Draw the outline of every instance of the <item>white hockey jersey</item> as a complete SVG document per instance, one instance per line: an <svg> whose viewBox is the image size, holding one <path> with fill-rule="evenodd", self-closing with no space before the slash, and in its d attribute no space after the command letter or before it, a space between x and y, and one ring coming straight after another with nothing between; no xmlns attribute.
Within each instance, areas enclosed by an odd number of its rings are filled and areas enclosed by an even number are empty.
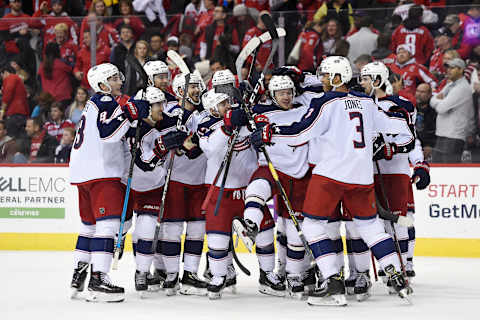
<svg viewBox="0 0 480 320"><path fill-rule="evenodd" d="M90 98L85 107L80 120L72 149L69 167L70 169L70 182L73 184L79 184L100 179L120 179L124 174L126 165L124 155L125 141L124 136L130 127L130 123L124 115L120 106L111 95L106 95L97 93Z"/></svg>
<svg viewBox="0 0 480 320"><path fill-rule="evenodd" d="M409 154L405 153L400 153L393 156L391 160L379 160L379 166L382 174L403 174L410 175ZM415 109L412 103L405 98L397 96L387 96L383 98L376 99L376 103L385 111L389 111L393 107L399 107L403 108L410 113L411 117L411 121L414 121L416 117ZM384 136L385 141L390 143L395 141L395 132L388 132ZM377 173L376 167L374 167L374 172Z"/></svg>
<svg viewBox="0 0 480 320"><path fill-rule="evenodd" d="M294 178L298 179L303 178L309 169L308 162L308 143L300 146L290 146L287 141L281 141L284 143L276 143L273 145L265 147L268 153L274 166L277 170ZM287 126L301 119L302 115L306 112L307 108L300 104L295 104L291 110L282 110L278 105L273 104L271 105L256 105L252 110L254 114L262 114L268 117L270 123L274 123L278 125L285 125ZM262 166L266 166L267 162L263 153L259 153L259 164Z"/></svg>
<svg viewBox="0 0 480 320"><path fill-rule="evenodd" d="M203 153L200 156L194 159L190 159L185 156L177 156L175 157L172 171L171 180L190 185L200 185L204 184L207 163L207 159ZM184 117L184 126L189 133L196 133L198 125L202 118L206 116L206 111L200 111L195 110L193 113L186 111L185 112L188 116ZM177 104L168 104L165 112L166 114L175 117L177 113L181 110L181 106ZM172 130L177 130L174 126L169 129L162 130L162 134ZM168 166L169 158L165 165Z"/></svg>
<svg viewBox="0 0 480 320"><path fill-rule="evenodd" d="M222 119L208 116L203 120L198 129L198 133L200 138L200 146L207 158L207 167L205 179L205 183L211 185L224 158L227 151L229 141L231 137L222 130L223 123ZM237 137L233 150L229 171L226 179L225 188L230 189L234 189L243 188L247 186L252 175L258 167L256 152L250 144L250 132L246 127L242 127ZM224 170L216 182L216 186L220 187L223 177Z"/></svg>
<svg viewBox="0 0 480 320"><path fill-rule="evenodd" d="M343 183L352 184L368 185L373 184L373 141L377 133L396 133L395 142L399 148L399 152L407 152L413 148L414 136L407 123L400 115L392 113L388 114L382 111L369 96L359 93L327 92L320 97L312 100L306 113L300 121L288 126L276 126L272 142L284 143L283 139L288 139L288 145L301 145L314 138L318 139L318 149L312 150L313 158L318 159L312 174L320 175Z"/></svg>

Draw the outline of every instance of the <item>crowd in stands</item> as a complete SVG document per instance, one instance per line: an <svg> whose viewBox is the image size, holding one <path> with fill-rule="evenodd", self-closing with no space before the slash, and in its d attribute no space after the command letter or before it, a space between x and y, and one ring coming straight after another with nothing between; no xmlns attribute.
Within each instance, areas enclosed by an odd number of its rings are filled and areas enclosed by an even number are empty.
<svg viewBox="0 0 480 320"><path fill-rule="evenodd" d="M296 65L304 71L314 72L324 56L341 55L350 59L358 80L362 66L374 60L383 61L391 70L391 92L409 98L417 107L416 130L423 145L426 158L435 162L461 162L480 161L479 116L480 70L480 1L418 0L213 0L30 0L1 0L0 5L0 73L1 77L0 146L0 162L29 163L44 162L67 163L75 132L87 100L92 93L86 78L92 59L92 45L97 64L107 62L115 63L125 76L123 91L126 96L134 95L142 85L141 68L147 61L160 59L169 63L172 78L179 71L166 57L167 50L177 50L191 68L198 68L207 83L214 71L227 68L236 73L234 62L243 45L267 30L258 16L266 10L287 30L282 55L288 65ZM258 71L264 68L272 44L268 42L260 46L255 67Z"/></svg>

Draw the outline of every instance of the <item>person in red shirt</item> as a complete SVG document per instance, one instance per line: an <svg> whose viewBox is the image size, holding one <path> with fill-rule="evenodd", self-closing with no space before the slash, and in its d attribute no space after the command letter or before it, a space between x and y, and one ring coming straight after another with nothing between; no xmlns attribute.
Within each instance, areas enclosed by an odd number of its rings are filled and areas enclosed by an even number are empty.
<svg viewBox="0 0 480 320"><path fill-rule="evenodd" d="M83 18L80 29L80 37L79 44L83 43L83 38L84 30L91 28L90 23L93 19L88 17L90 16L94 16L103 17L107 15L107 12L105 4L103 0L93 0L88 7L88 15Z"/></svg>
<svg viewBox="0 0 480 320"><path fill-rule="evenodd" d="M75 66L76 57L78 50L78 46L74 43L72 39L68 39L68 25L64 23L60 23L55 26L55 37L52 42L56 43L60 49L60 56L63 61L70 66L73 67Z"/></svg>
<svg viewBox="0 0 480 320"><path fill-rule="evenodd" d="M440 80L444 78L446 70L445 71L443 58L446 51L452 48L451 34L445 30L441 30L438 34L435 39L436 44L436 48L433 53L430 59L429 70L435 76Z"/></svg>
<svg viewBox="0 0 480 320"><path fill-rule="evenodd" d="M437 84L437 80L434 75L431 74L426 67L416 62L413 56L412 52L408 51L413 47L404 44L397 47L395 63L388 65L392 72L401 75L402 77L406 92L408 90L410 97L415 95L417 85L423 82L428 83L432 88L436 88Z"/></svg>
<svg viewBox="0 0 480 320"><path fill-rule="evenodd" d="M457 51L462 59L467 59L471 52L472 47L467 43L463 41L464 37L464 31L462 23L460 18L455 14L448 14L443 23L447 30L450 34L452 43L452 47Z"/></svg>
<svg viewBox="0 0 480 320"><path fill-rule="evenodd" d="M268 56L271 50L272 45L272 41L267 41L260 46L258 50L255 68L258 72L262 70L268 58ZM266 28L260 17L257 20L257 25L249 30L247 32L244 37L242 47L243 47L247 44L249 40L256 36L259 36L266 31ZM251 63L252 62L251 57L246 62ZM265 12L261 12L260 15L261 15Z"/></svg>
<svg viewBox="0 0 480 320"><path fill-rule="evenodd" d="M104 22L104 17L96 15L95 13L89 13L86 18L88 22L87 26L90 27L90 22L95 22L96 31L97 39L101 39L104 43L112 47L120 40L117 30L113 28L110 24ZM84 32L80 37L81 43L84 43L83 38ZM83 31L91 28L84 28Z"/></svg>
<svg viewBox="0 0 480 320"><path fill-rule="evenodd" d="M397 27L393 33L390 49L395 52L400 45L406 45L410 46L410 51L416 60L416 62L423 65L427 63L434 49L434 40L429 30L425 26L421 25L421 18L424 10L419 6L415 5L409 9L409 16L401 25Z"/></svg>
<svg viewBox="0 0 480 320"><path fill-rule="evenodd" d="M79 42L78 35L78 26L68 15L64 10L64 4L62 0L50 0L52 10L49 13L48 3L45 1L41 3L39 10L34 13L33 18L41 18L40 21L43 26L42 30L43 34L43 40L44 50L48 43L55 40L55 28L59 23L63 23L67 25L67 34L68 40L72 40L72 42L77 46Z"/></svg>
<svg viewBox="0 0 480 320"><path fill-rule="evenodd" d="M90 36L90 32L87 28L83 35L83 45L79 52L77 57L76 62L74 69L74 75L77 80L81 81L81 85L85 88L90 88L87 78L87 73L91 66L90 44L91 40ZM102 63L109 62L110 55L111 51L109 46L101 39L97 39L96 49L96 63L97 65Z"/></svg>
<svg viewBox="0 0 480 320"><path fill-rule="evenodd" d="M309 24L308 22L304 30L299 36L299 40L301 41L300 48L300 58L297 64L298 68L305 71L315 72L321 61L323 53L323 46L321 38L322 28L323 25L321 21L316 21Z"/></svg>
<svg viewBox="0 0 480 320"><path fill-rule="evenodd" d="M26 121L25 131L30 139L29 156L29 163L53 163L54 161L55 150L58 145L58 142L56 138L47 134L47 130L43 128L42 121L38 118L33 118Z"/></svg>
<svg viewBox="0 0 480 320"><path fill-rule="evenodd" d="M52 42L46 45L45 54L42 64L40 64L39 73L43 90L51 94L57 102L61 102L63 106L67 106L70 102L72 97L72 91L73 91L70 79L72 75L72 67L68 65L60 59L60 50L58 44Z"/></svg>
<svg viewBox="0 0 480 320"><path fill-rule="evenodd" d="M119 0L119 9L122 17L118 18L114 21L113 26L116 30L120 32L119 27L124 24L132 27L134 34L135 40L138 40L145 31L145 25L139 17L133 15L133 8L131 0Z"/></svg>
<svg viewBox="0 0 480 320"><path fill-rule="evenodd" d="M14 138L19 138L24 131L25 122L29 111L27 100L27 92L21 78L15 74L15 70L9 65L6 65L0 68L0 74L3 81L2 90L2 98L0 114L0 120L6 119L7 133Z"/></svg>
<svg viewBox="0 0 480 320"><path fill-rule="evenodd" d="M75 124L70 120L65 118L65 110L59 102L55 102L50 108L49 116L51 120L44 124L43 128L46 129L48 134L52 136L56 137L57 141L60 142L62 138L63 134L65 128L75 128Z"/></svg>
<svg viewBox="0 0 480 320"><path fill-rule="evenodd" d="M206 11L201 13L197 21L197 25L194 32L194 37L196 37L195 42L195 46L194 55L199 57L200 53L200 48L201 36L204 32L205 28L213 22L213 13L215 6L215 1L213 0L205 0L204 3Z"/></svg>

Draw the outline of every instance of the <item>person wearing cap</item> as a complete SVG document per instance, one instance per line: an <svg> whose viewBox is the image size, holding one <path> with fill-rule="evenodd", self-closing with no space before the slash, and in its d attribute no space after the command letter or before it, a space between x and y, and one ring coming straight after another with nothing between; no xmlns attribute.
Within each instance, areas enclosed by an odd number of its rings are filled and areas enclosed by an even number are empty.
<svg viewBox="0 0 480 320"><path fill-rule="evenodd" d="M429 70L433 74L440 79L445 76L445 70L443 66L443 59L444 53L448 50L452 48L451 33L444 29L442 29L436 33L435 40L435 44L436 48L433 53L430 59Z"/></svg>
<svg viewBox="0 0 480 320"><path fill-rule="evenodd" d="M453 48L458 51L462 59L467 59L471 51L471 46L463 41L464 35L464 30L460 18L455 14L450 14L446 16L446 17L443 23L444 27L446 28L446 32L450 35Z"/></svg>
<svg viewBox="0 0 480 320"><path fill-rule="evenodd" d="M449 82L441 91L430 99L430 104L437 113L436 128L436 134L437 138L433 154L433 161L443 163L453 163L460 162L466 141L473 136L475 128L475 119L472 93L470 85L463 74L465 63L461 58L456 58L446 62L447 77Z"/></svg>
<svg viewBox="0 0 480 320"><path fill-rule="evenodd" d="M356 12L357 16L355 20L355 26L359 31L345 39L350 45L350 49L348 55L348 59L353 62L357 57L363 54L367 54L370 55L377 46L377 42L378 34L374 33L371 29L373 22L371 17L365 13L365 14L358 10Z"/></svg>
<svg viewBox="0 0 480 320"><path fill-rule="evenodd" d="M437 79L426 67L416 62L416 59L414 58L412 53L414 49L411 45L403 44L397 47L396 52L397 55L394 64L387 65L391 70L394 73L401 75L403 79L405 90L408 91L410 96L414 96L418 84L425 82L429 84L432 88L436 88L437 84Z"/></svg>
<svg viewBox="0 0 480 320"><path fill-rule="evenodd" d="M472 1L472 6L468 9L466 18L463 24L463 29L464 33L462 43L469 45L471 48L475 46L480 44L480 0L475 0L477 1Z"/></svg>
<svg viewBox="0 0 480 320"><path fill-rule="evenodd" d="M411 48L410 53L415 58L417 63L424 65L427 63L434 49L434 41L430 32L426 27L422 25L421 19L423 12L422 7L416 5L409 8L409 17L402 22L395 30L392 35L392 41L390 46L391 52L396 52L398 47L403 44L407 44Z"/></svg>
<svg viewBox="0 0 480 320"><path fill-rule="evenodd" d="M233 6L233 17L228 20L228 23L233 26L236 31L238 35L239 42L242 43L245 35L247 31L251 28L255 26L255 20L249 15L248 8L242 3Z"/></svg>

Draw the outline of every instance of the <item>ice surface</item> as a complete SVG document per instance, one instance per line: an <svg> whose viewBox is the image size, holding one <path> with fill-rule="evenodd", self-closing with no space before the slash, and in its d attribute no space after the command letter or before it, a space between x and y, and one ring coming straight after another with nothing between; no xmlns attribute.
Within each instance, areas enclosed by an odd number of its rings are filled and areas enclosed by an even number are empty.
<svg viewBox="0 0 480 320"><path fill-rule="evenodd" d="M124 320L156 319L169 320L231 319L254 320L284 319L295 320L314 319L319 320L342 319L352 320L401 319L405 320L420 319L450 319L480 319L480 259L440 258L415 257L414 262L417 275L413 284L414 292L413 305L409 305L398 297L388 295L384 286L380 281L374 284L372 297L361 304L350 298L348 307L316 307L308 306L305 301L298 301L262 295L258 291L258 264L255 256L250 254L239 254L239 258L253 273L251 278L239 273L238 279L237 294L226 293L221 300L210 301L205 297L190 297L179 295L167 298L163 292L149 299L140 299L134 289L134 261L131 252L126 252L119 266L119 270L111 273L112 280L117 284L126 287L126 300L122 303L88 303L82 300L72 300L68 299L70 282L73 270L73 252L44 252L0 251L0 320L35 319ZM203 272L204 257L202 259L201 271Z"/></svg>

